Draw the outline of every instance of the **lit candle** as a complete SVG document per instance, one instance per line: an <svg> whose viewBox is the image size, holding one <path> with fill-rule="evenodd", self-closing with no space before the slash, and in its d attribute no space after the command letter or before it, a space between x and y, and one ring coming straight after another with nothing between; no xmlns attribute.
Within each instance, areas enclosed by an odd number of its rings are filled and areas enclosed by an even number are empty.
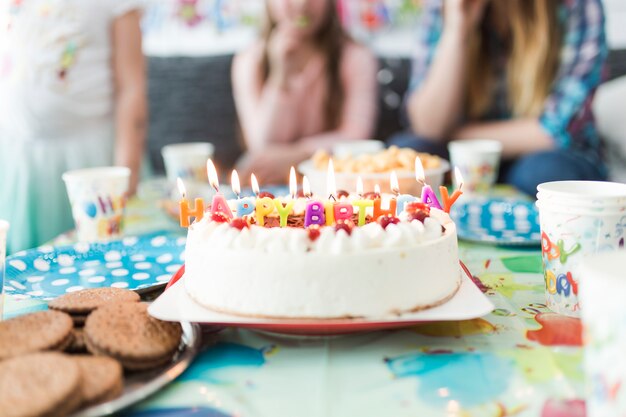
<svg viewBox="0 0 626 417"><path fill-rule="evenodd" d="M391 173L390 185L392 192L396 195L397 205L397 214L403 212L407 203L417 201L417 197L407 194L400 194L399 183L395 171Z"/></svg>
<svg viewBox="0 0 626 417"><path fill-rule="evenodd" d="M422 184L422 189L421 200L432 208L442 209L441 205L438 200L433 190L430 186L426 184L425 179L425 175L423 166L419 157L416 157L415 164L415 173L416 179L418 183Z"/></svg>
<svg viewBox="0 0 626 417"><path fill-rule="evenodd" d="M440 186L440 193L442 198L443 204L443 210L447 213L449 213L452 206L462 194L463 178L461 173L458 167L455 167L454 173L457 185L459 184L458 188L453 192L452 196L449 196L447 188L444 186Z"/></svg>
<svg viewBox="0 0 626 417"><path fill-rule="evenodd" d="M265 222L265 217L274 211L274 207L273 200L269 197L265 197L261 198L257 198L255 204L255 216L257 225L264 226ZM258 197L260 193L259 183L253 173L251 176L251 185L254 193Z"/></svg>
<svg viewBox="0 0 626 417"><path fill-rule="evenodd" d="M333 163L332 158L328 161L327 174L327 192L329 196L327 201L324 202L324 206L326 225L328 226L333 225L335 221L334 210L334 205L336 201L336 187L335 182L334 167Z"/></svg>
<svg viewBox="0 0 626 417"><path fill-rule="evenodd" d="M373 211L375 220L384 215L395 216L396 212L397 202L395 198L390 198L387 209L383 209L382 206L383 199L380 190L380 188L377 183L375 186L375 193L376 197L374 200L374 207ZM397 187L397 177L393 171L390 181L393 190L394 185ZM394 176L396 180L396 184L392 184Z"/></svg>
<svg viewBox="0 0 626 417"><path fill-rule="evenodd" d="M304 196L307 200L311 198L312 195L310 187L310 183L307 176L305 175L303 178L302 183L303 181L303 194Z"/></svg>
<svg viewBox="0 0 626 417"><path fill-rule="evenodd" d="M204 213L204 202L202 198L196 198L194 204L194 209L192 210L190 209L188 201L186 197L186 190L183 182L181 178L177 178L178 189L180 193L182 198L179 203L179 207L180 215L179 213L181 227L189 227L192 215L196 221L202 220Z"/></svg>
<svg viewBox="0 0 626 417"><path fill-rule="evenodd" d="M366 221L366 211L367 207L373 207L374 203L373 200L363 199L363 183L360 175L357 179L356 192L359 197L359 199L353 202L354 206L358 207L358 225L363 226Z"/></svg>
<svg viewBox="0 0 626 417"><path fill-rule="evenodd" d="M233 215L227 201L224 197L219 191L219 182L217 172L215 167L211 159L207 159L207 173L210 185L215 189L216 193L213 197L211 207L211 212L214 216L217 213L221 213L229 219L233 219Z"/></svg>
<svg viewBox="0 0 626 417"><path fill-rule="evenodd" d="M242 217L245 215L249 215L254 212L255 202L254 198L248 197L241 198L240 193L240 182L238 174L236 170L233 170L231 176L231 186L234 193L237 197L236 206L236 214L238 217Z"/></svg>
<svg viewBox="0 0 626 417"><path fill-rule="evenodd" d="M285 227L287 224L289 214L291 213L295 204L296 197L297 191L297 180L295 172L295 169L292 165L290 172L289 186L290 190L290 200L284 205L278 198L274 199L274 203L279 215L280 219L280 227Z"/></svg>

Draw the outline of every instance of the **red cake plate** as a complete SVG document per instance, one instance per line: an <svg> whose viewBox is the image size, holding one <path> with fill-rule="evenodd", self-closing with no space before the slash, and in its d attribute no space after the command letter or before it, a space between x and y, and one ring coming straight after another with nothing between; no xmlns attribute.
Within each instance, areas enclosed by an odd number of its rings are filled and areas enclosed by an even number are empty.
<svg viewBox="0 0 626 417"><path fill-rule="evenodd" d="M336 335L383 330L405 327L425 322L466 320L484 316L493 310L494 306L476 286L467 268L461 262L460 269L462 277L460 289L450 300L439 306L417 312L371 318L325 320L279 319L257 318L232 315L216 312L199 305L186 292L184 286L184 267L174 275L165 292L151 304L148 310L151 315L165 321L184 321L214 326L237 327L260 330L277 333L307 336Z"/></svg>

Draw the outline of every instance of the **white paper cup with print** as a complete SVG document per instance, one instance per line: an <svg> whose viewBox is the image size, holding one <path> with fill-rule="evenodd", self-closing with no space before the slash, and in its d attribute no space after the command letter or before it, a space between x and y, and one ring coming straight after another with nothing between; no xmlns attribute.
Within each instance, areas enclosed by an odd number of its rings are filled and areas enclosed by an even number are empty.
<svg viewBox="0 0 626 417"><path fill-rule="evenodd" d="M607 417L626 416L626 362L624 358L626 351L626 310L623 305L626 298L626 251L621 250L589 256L585 259L576 270L580 277L580 299L585 349L584 350L584 366L587 383L587 417Z"/></svg>
<svg viewBox="0 0 626 417"><path fill-rule="evenodd" d="M466 193L484 193L490 190L497 180L500 164L502 149L502 145L499 141L493 140L474 139L472 140L463 140L453 141L448 144L451 166L459 168L463 177L463 188ZM459 184L453 184L458 188ZM452 181L456 182L455 177Z"/></svg>
<svg viewBox="0 0 626 417"><path fill-rule="evenodd" d="M578 299L578 285L581 278L575 270L584 258L597 253L615 250L623 247L626 234L626 184L589 181L560 181L539 184L537 206L539 210L540 226L542 234L542 257L547 306L558 313L575 317L579 316L580 306Z"/></svg>
<svg viewBox="0 0 626 417"><path fill-rule="evenodd" d="M178 177L182 178L186 183L195 181L207 183L207 174L206 167L207 159L212 158L214 153L214 145L207 142L190 142L188 143L173 144L163 147L161 151L164 161L165 168L168 181L175 184Z"/></svg>
<svg viewBox="0 0 626 417"><path fill-rule="evenodd" d="M120 237L123 231L124 215L131 171L125 167L101 167L69 171L63 174L63 178L71 205L77 233L78 241L85 242L103 241Z"/></svg>
<svg viewBox="0 0 626 417"><path fill-rule="evenodd" d="M6 248L7 232L8 234L9 224L7 221L0 219L0 321L2 320L3 304L3 299L4 297L3 292L5 277Z"/></svg>

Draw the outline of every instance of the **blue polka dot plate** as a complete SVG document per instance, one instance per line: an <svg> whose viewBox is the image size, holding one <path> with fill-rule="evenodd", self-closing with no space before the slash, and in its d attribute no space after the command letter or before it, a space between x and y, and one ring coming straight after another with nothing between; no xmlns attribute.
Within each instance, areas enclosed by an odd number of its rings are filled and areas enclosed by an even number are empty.
<svg viewBox="0 0 626 417"><path fill-rule="evenodd" d="M530 246L541 245L541 236L538 215L534 202L503 198L490 198L488 199L476 199L458 203L454 205L450 213L457 226L457 233L459 238L467 241L503 245L526 245Z"/></svg>
<svg viewBox="0 0 626 417"><path fill-rule="evenodd" d="M35 249L19 252L7 258L4 292L19 298L51 299L66 293L86 288L101 287L114 287L146 291L167 283L172 275L177 272L184 262L184 251L186 238L179 235L158 233L137 237L127 237L121 240L102 243L80 243L70 246L43 246Z"/></svg>

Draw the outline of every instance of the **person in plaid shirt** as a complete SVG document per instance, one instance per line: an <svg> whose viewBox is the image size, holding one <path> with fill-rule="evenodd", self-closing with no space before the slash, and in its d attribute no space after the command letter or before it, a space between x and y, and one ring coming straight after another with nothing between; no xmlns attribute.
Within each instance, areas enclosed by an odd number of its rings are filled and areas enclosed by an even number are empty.
<svg viewBox="0 0 626 417"><path fill-rule="evenodd" d="M503 146L503 162L500 179L530 194L534 194L538 183L556 180L605 180L607 173L602 157L602 147L591 106L595 90L602 81L604 64L608 51L604 28L604 11L600 0L425 0L413 62L411 81L406 103L406 109L412 132L393 137L391 143L445 156L448 141L478 138L499 140Z"/></svg>

